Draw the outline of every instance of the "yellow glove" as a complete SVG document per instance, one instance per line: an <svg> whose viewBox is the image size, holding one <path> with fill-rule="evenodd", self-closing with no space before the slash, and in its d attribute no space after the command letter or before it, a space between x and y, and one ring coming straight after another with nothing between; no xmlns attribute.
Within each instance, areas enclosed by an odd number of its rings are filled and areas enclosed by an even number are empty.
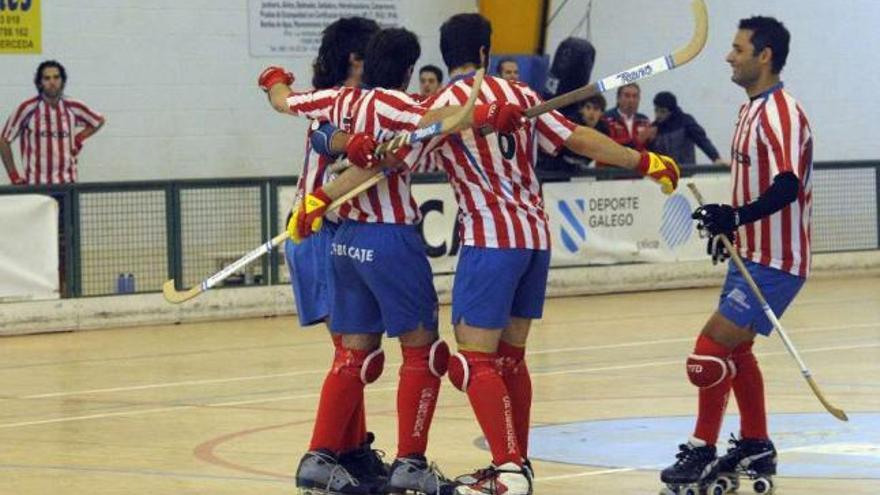
<svg viewBox="0 0 880 495"><path fill-rule="evenodd" d="M323 221L323 216L332 201L320 188L306 195L301 204L295 209L287 226L287 230L290 237L295 243L299 243L311 235L312 233L317 232L321 229Z"/></svg>
<svg viewBox="0 0 880 495"><path fill-rule="evenodd" d="M649 177L656 182L660 184L662 192L667 195L671 194L676 190L681 173L678 165L671 157L650 152L642 152L638 170L643 175Z"/></svg>

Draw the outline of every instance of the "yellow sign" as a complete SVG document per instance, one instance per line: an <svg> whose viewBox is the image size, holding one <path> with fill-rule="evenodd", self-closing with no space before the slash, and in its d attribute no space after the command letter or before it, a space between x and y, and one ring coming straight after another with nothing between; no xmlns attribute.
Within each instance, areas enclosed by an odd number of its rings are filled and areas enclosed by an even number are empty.
<svg viewBox="0 0 880 495"><path fill-rule="evenodd" d="M0 0L0 54L36 54L41 53L41 23L40 0Z"/></svg>

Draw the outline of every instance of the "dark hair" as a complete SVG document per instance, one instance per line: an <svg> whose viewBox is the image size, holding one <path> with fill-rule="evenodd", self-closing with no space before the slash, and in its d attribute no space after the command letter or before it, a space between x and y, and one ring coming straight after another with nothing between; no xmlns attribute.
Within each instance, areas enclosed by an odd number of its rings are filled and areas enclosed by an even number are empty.
<svg viewBox="0 0 880 495"><path fill-rule="evenodd" d="M617 92L617 97L619 98L624 89L628 87L632 87L636 88L639 92L640 94L640 87L637 83L633 82L634 83L629 83L618 87Z"/></svg>
<svg viewBox="0 0 880 495"><path fill-rule="evenodd" d="M442 70L438 67L434 65L429 64L421 67L419 71L420 75L425 72L429 72L434 73L439 83L443 83L443 75Z"/></svg>
<svg viewBox="0 0 880 495"><path fill-rule="evenodd" d="M497 61L495 73L500 75L501 74L502 66L504 63L508 63L512 62L516 64L517 64L517 60L511 57L504 57Z"/></svg>
<svg viewBox="0 0 880 495"><path fill-rule="evenodd" d="M480 14L472 13L468 14L458 14L449 18L440 28L440 44L442 57L449 70L468 64L473 64L480 66L482 62L480 48L485 46L487 54L490 50L492 29L489 21Z"/></svg>
<svg viewBox="0 0 880 495"><path fill-rule="evenodd" d="M754 47L754 56L758 55L766 48L770 48L772 56L772 73L779 74L785 65L789 51L790 33L781 22L772 17L754 16L753 17L740 20L739 29L752 31L751 42Z"/></svg>
<svg viewBox="0 0 880 495"><path fill-rule="evenodd" d="M42 87L41 80L43 75L43 71L47 68L58 68L63 84L66 84L67 78L66 70L62 64L55 60L47 60L42 62L41 62L36 70L34 77L34 83L38 92L42 94Z"/></svg>
<svg viewBox="0 0 880 495"><path fill-rule="evenodd" d="M657 107L665 108L671 111L675 111L678 107L677 103L677 99L673 93L667 91L663 91L656 94L653 100L653 104Z"/></svg>
<svg viewBox="0 0 880 495"><path fill-rule="evenodd" d="M313 64L313 74L312 83L314 87L319 89L332 87L340 85L348 78L350 66L350 58L352 54L359 59L363 59L365 48L371 37L380 30L379 25L373 20L360 17L340 18L329 25L322 31L322 39L318 54Z"/></svg>
<svg viewBox="0 0 880 495"><path fill-rule="evenodd" d="M606 110L607 104L606 100L602 94L596 94L583 100L580 105L580 108L582 108L589 104L591 104L595 106L604 112Z"/></svg>
<svg viewBox="0 0 880 495"><path fill-rule="evenodd" d="M417 35L403 28L386 28L377 33L370 41L365 49L363 82L372 87L399 89L406 81L409 69L413 67L420 56L421 52Z"/></svg>

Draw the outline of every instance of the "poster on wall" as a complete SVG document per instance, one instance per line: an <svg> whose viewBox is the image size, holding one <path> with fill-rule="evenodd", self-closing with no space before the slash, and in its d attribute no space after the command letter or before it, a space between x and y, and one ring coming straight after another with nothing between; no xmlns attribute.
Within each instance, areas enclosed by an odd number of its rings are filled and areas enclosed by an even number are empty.
<svg viewBox="0 0 880 495"><path fill-rule="evenodd" d="M0 0L0 54L41 54L41 21L40 0Z"/></svg>
<svg viewBox="0 0 880 495"><path fill-rule="evenodd" d="M282 56L290 57L313 58L317 53L323 29L335 20L344 17L360 16L376 20L383 27L399 25L400 11L403 0L351 0L345 1L319 0L315 1L297 0L248 0L250 55L258 57Z"/></svg>

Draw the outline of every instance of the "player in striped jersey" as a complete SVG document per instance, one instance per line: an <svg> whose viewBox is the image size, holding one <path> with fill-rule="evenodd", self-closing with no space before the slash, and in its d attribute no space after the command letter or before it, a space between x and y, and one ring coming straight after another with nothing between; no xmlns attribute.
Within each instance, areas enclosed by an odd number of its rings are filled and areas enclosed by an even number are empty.
<svg viewBox="0 0 880 495"><path fill-rule="evenodd" d="M714 260L727 259L717 235L727 234L735 244L747 267L776 315L781 315L801 288L809 271L810 257L811 178L813 141L809 122L801 106L783 87L779 76L788 55L790 34L778 20L767 17L753 17L740 21L727 61L732 67L732 81L746 90L749 100L741 107L731 147L732 171L732 199L730 204L710 204L695 210L694 217L710 237L708 249ZM762 375L752 349L756 334L768 335L773 328L741 274L731 263L721 295L718 309L706 323L687 362L687 371L691 382L699 388L699 409L695 431L689 442L681 447L677 462L662 473L661 480L666 484L710 483L717 472L735 479L737 470L752 478L772 476L776 471L776 452L768 436ZM726 455L717 462L715 448L729 394L733 388L741 417L740 438L734 437Z"/></svg>
<svg viewBox="0 0 880 495"><path fill-rule="evenodd" d="M462 244L453 290L453 322L460 352L450 361L449 376L456 387L466 392L492 452L492 466L459 479L467 485L456 488L460 494L503 493L511 495L532 493L532 474L527 455L531 399L531 381L524 358L526 341L532 319L541 317L549 265L550 234L539 183L534 171L537 146L552 154L564 147L607 163L638 170L660 182L669 193L676 187L679 174L677 166L668 158L624 148L591 129L576 126L554 110L518 129L487 136L468 131L433 141L407 155L409 165L430 153L445 168L457 198ZM462 14L451 17L441 28L441 52L453 80L426 104L432 109L465 102L473 73L490 49L491 24L479 14ZM525 84L494 77L485 78L479 101L483 108L529 108L542 102L539 96Z"/></svg>
<svg viewBox="0 0 880 495"><path fill-rule="evenodd" d="M358 95L361 82L364 49L371 36L380 30L376 21L360 17L338 19L324 29L317 57L313 65L312 83L317 92L335 95L347 88L354 90L335 107L333 98L317 102L302 102L290 97L289 86L293 81L286 71L264 71L259 84L265 89L272 87L272 81L265 80L266 72L280 76L282 97L270 102L280 111L314 119L306 140L303 168L298 179L294 211L303 198L322 186L330 177L329 166L334 158L321 154L322 134L318 129L320 122L347 114L347 107ZM301 326L308 326L328 322L331 301L330 244L339 218L329 217L325 229L308 239L295 243L289 239L285 244L285 254ZM339 442L332 447L333 456L328 458L333 464L337 461L357 479L378 485L384 484L387 469L371 448L374 436L366 430L364 402L360 402L346 426L340 429ZM336 353L342 353L342 335L330 332Z"/></svg>
<svg viewBox="0 0 880 495"><path fill-rule="evenodd" d="M64 96L64 90L67 79L66 69L58 61L51 60L40 63L33 80L39 94L21 103L8 119L0 134L0 154L11 183L15 185L65 184L77 182L77 158L83 147L83 143L100 129L105 122L105 118L80 101ZM24 165L25 175L21 178L16 168L10 145L16 138L20 139L20 154ZM83 128L78 133L76 128Z"/></svg>
<svg viewBox="0 0 880 495"><path fill-rule="evenodd" d="M436 494L450 485L425 459L428 434L439 391L440 378L445 372L449 355L448 348L437 334L437 300L430 267L415 225L420 219L419 210L410 193L410 171L406 169L389 173L386 180L342 206L338 213L343 220L332 243L334 299L331 309L331 329L343 334L344 356L337 356L333 371L327 378L322 392L312 450L304 458L299 472L310 469L320 451L333 441L337 426L352 415L352 405L362 400L365 385L377 379L383 369L382 332L400 339L403 357L398 394L399 431L397 456L389 477L389 490ZM357 166L331 183L312 192L294 214L290 227L293 238L305 238L324 224L320 220L335 191L353 175L364 177L373 176L376 159L373 152L377 141L425 125L459 109L451 107L427 113L401 90L407 86L420 51L416 36L403 29L387 29L376 35L366 49L364 83L375 89L363 92L349 116L330 120L348 133L346 149L349 160ZM318 91L295 93L286 99L289 106L294 98L297 105L308 107L329 96ZM338 102L345 91L329 98ZM357 487L342 487L350 491Z"/></svg>

